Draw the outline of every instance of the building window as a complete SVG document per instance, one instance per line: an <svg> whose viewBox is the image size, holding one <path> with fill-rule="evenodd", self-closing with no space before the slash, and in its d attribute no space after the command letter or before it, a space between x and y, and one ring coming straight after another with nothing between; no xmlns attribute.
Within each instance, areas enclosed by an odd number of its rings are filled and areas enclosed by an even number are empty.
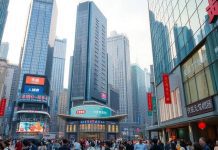
<svg viewBox="0 0 218 150"><path fill-rule="evenodd" d="M215 91L212 79L213 77L213 70L212 66L209 65L208 60L208 55L207 55L205 46L203 45L191 58L182 65L183 82L185 91L186 101L187 105L203 99L213 95L215 94Z"/></svg>
<svg viewBox="0 0 218 150"><path fill-rule="evenodd" d="M161 122L167 121L182 116L181 104L179 88L176 88L175 90L171 92L171 99L172 103L170 104L165 104L165 99L163 96L163 98L159 100L160 117Z"/></svg>

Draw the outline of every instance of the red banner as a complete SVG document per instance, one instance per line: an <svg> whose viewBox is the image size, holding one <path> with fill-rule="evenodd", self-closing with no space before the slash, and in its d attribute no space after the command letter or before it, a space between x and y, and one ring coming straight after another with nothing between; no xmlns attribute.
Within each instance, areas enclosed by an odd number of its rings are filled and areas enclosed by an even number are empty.
<svg viewBox="0 0 218 150"><path fill-rule="evenodd" d="M5 112L6 100L5 98L2 98L0 104L0 117L3 117Z"/></svg>
<svg viewBox="0 0 218 150"><path fill-rule="evenodd" d="M148 105L148 111L152 111L153 108L152 103L152 93L147 93L147 97Z"/></svg>
<svg viewBox="0 0 218 150"><path fill-rule="evenodd" d="M169 75L168 74L164 74L162 75L163 83L164 92L165 100L166 105L167 104L171 104L171 97L170 88Z"/></svg>

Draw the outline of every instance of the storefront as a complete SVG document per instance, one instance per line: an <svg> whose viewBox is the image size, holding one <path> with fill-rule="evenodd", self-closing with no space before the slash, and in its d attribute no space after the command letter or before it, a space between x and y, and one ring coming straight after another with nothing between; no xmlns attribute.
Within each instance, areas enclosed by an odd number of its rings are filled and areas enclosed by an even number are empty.
<svg viewBox="0 0 218 150"><path fill-rule="evenodd" d="M119 136L120 130L119 126L119 122L127 116L128 115L111 115L113 114L112 110L108 107L107 106L95 105L80 105L82 106L73 107L71 110L71 115L66 115L62 114L58 115L65 120L66 120L66 124L65 137L66 137L70 139L79 139L83 138L92 139L98 139L102 140L107 139L115 139Z"/></svg>

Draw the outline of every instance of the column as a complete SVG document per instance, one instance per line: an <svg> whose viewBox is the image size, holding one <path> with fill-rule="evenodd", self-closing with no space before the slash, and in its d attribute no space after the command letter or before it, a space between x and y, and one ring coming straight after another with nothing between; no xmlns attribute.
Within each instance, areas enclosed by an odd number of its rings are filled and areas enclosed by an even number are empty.
<svg viewBox="0 0 218 150"><path fill-rule="evenodd" d="M194 141L193 132L192 127L190 123L188 127L189 133L189 138L192 143L194 143Z"/></svg>

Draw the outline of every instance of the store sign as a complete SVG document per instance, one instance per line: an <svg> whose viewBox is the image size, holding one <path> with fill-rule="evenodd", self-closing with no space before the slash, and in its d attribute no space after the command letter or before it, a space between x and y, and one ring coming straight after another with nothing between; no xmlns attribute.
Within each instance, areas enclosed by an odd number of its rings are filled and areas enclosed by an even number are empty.
<svg viewBox="0 0 218 150"><path fill-rule="evenodd" d="M2 98L0 104L0 117L3 117L5 112L6 100L5 98Z"/></svg>
<svg viewBox="0 0 218 150"><path fill-rule="evenodd" d="M110 108L102 106L96 105L81 105L83 106L79 106L71 108L71 115L77 117L92 118L99 118L110 117L112 114L112 112Z"/></svg>
<svg viewBox="0 0 218 150"><path fill-rule="evenodd" d="M25 83L26 84L39 85L44 85L45 83L45 78L43 77L30 76L26 76Z"/></svg>
<svg viewBox="0 0 218 150"><path fill-rule="evenodd" d="M165 102L167 104L171 104L171 97L170 88L169 75L168 74L164 74L162 75L163 85L164 90Z"/></svg>
<svg viewBox="0 0 218 150"><path fill-rule="evenodd" d="M205 100L199 101L194 103L187 106L187 116L190 117L202 114L213 111L214 109L213 103L212 99L207 99Z"/></svg>
<svg viewBox="0 0 218 150"><path fill-rule="evenodd" d="M152 93L147 93L147 97L148 105L148 110L151 111L152 111Z"/></svg>
<svg viewBox="0 0 218 150"><path fill-rule="evenodd" d="M38 94L43 94L44 92L44 88L42 87L34 86L24 85L24 93Z"/></svg>
<svg viewBox="0 0 218 150"><path fill-rule="evenodd" d="M208 0L209 5L206 7L206 10L209 16L209 23L213 23L217 20L218 14L218 0Z"/></svg>
<svg viewBox="0 0 218 150"><path fill-rule="evenodd" d="M79 124L105 124L105 121L97 120L84 120L79 122L81 123Z"/></svg>
<svg viewBox="0 0 218 150"><path fill-rule="evenodd" d="M21 94L20 99L19 97L18 101L24 101L39 102L48 102L49 97L45 95L40 95L26 94Z"/></svg>

